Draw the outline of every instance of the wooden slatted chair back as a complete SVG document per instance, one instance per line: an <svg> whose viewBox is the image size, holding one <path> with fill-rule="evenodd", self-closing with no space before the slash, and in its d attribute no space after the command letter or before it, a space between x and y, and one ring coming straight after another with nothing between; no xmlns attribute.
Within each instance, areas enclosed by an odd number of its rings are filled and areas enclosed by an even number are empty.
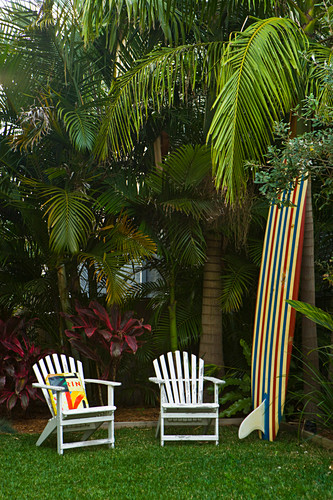
<svg viewBox="0 0 333 500"><path fill-rule="evenodd" d="M157 359L155 359L153 363L157 379L163 380L165 384L162 388L161 398L163 403L167 402L173 404L201 404L203 401L203 389L204 361L200 358L198 359L193 353L191 356L191 362L189 362L189 354L185 351L181 354L178 350L175 353L169 352L166 357L162 355Z"/></svg>
<svg viewBox="0 0 333 500"><path fill-rule="evenodd" d="M83 366L81 361L75 361L75 359L71 357L66 358L66 355L62 354L59 357L58 354L54 354L52 356L48 356L38 361L38 363L34 364L33 367L36 377L39 383L44 384L46 383L46 379L48 375L52 375L64 373L79 373L85 390L84 379ZM53 416L55 415L51 400L49 391L46 389L42 389L43 394L47 403L51 413Z"/></svg>

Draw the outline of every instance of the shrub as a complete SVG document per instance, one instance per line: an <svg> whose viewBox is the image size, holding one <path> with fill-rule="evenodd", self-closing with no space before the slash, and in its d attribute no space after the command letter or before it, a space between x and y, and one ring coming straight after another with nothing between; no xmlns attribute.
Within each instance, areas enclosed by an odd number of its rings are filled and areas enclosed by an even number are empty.
<svg viewBox="0 0 333 500"><path fill-rule="evenodd" d="M311 384L306 394L293 394L294 398L298 396L298 407L302 408L300 415L300 421L313 423L317 423L322 427L332 429L333 423L333 344L318 348L321 365L319 369L315 367L312 363L304 358L304 356L300 358L306 370L311 376ZM312 305L300 301L290 300L286 301L298 311L319 325L324 327L331 331L333 330L333 315ZM304 383L304 377L295 377L299 382Z"/></svg>
<svg viewBox="0 0 333 500"><path fill-rule="evenodd" d="M41 354L41 349L30 342L27 336L27 331L34 321L27 321L22 317L11 317L6 321L0 320L0 405L6 402L6 407L10 412L20 400L21 408L26 410L31 399L35 400L37 398L41 399L36 389L31 386L35 379L32 373L32 366L39 358Z"/></svg>
<svg viewBox="0 0 333 500"><path fill-rule="evenodd" d="M91 301L88 308L83 308L77 302L75 308L78 315L73 315L62 313L65 318L73 324L72 328L65 331L66 334L74 349L75 349L89 359L96 361L97 364L102 370L101 378L115 380L117 368L124 352L129 352L134 354L142 343L136 338L147 332L151 332L151 326L147 324L143 325L143 320L135 319L132 312L126 312L122 318L118 308L114 307L109 312L101 305L96 301Z"/></svg>
<svg viewBox="0 0 333 500"><path fill-rule="evenodd" d="M244 339L240 339L240 343L242 347L244 356L248 366L248 370L242 371L235 369L230 373L226 375L225 380L226 383L222 386L223 395L220 399L220 403L223 409L221 413L221 417L230 417L242 413L246 415L251 411L251 377L250 373L251 361L251 351ZM230 386L234 388L230 391Z"/></svg>

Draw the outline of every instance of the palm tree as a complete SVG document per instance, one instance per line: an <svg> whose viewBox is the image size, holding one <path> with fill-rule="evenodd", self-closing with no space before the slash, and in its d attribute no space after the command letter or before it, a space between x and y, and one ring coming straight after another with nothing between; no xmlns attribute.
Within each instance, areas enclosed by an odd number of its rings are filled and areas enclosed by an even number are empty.
<svg viewBox="0 0 333 500"><path fill-rule="evenodd" d="M315 57L320 68L324 62L331 64L333 53L325 34L325 16L325 6L320 6L312 2L290 4L298 24L287 19L273 18L255 23L242 33L237 34L229 44L223 60L225 69L221 72L219 84L220 92L216 101L216 110L209 134L215 154L215 168L217 185L228 186L231 196L244 189L246 177L242 174L244 161L249 158L260 158L265 152L267 145L272 140L273 124L297 104L312 90L317 91L323 99L327 98L322 72L314 70L302 54L306 50L309 57ZM313 222L310 185L307 194L307 200L301 282L301 299L314 305L315 296L313 234ZM303 351L315 366L318 366L316 326L307 319L303 319L302 337ZM297 124L292 118L291 126L293 133L303 132L304 126L301 121ZM306 381L305 392L308 386Z"/></svg>
<svg viewBox="0 0 333 500"><path fill-rule="evenodd" d="M208 58L202 41L227 39L229 30L241 25L239 21L239 7L229 2L199 2L189 5L185 2L124 2L122 11L117 11L115 3L102 0L93 3L81 2L83 14L83 31L86 41L97 40L107 24L111 40L115 40L119 30L115 28L122 24L125 15L127 20L127 26L139 27L143 39L152 33L160 36L152 52L146 51L130 65L120 71L117 80L113 83L111 98L97 140L95 151L101 158L105 158L111 153L121 155L123 151L131 152L135 144L136 136L144 122L146 129L151 116L162 115L166 104L176 104L177 110L176 120L172 120L172 110L164 121L172 147L180 145L182 141L195 143L205 141L204 129L208 129L210 121L210 106L214 99L214 59L221 53L222 44L211 43ZM216 246L216 241L221 241L221 236L214 234L215 228L210 237L206 236L207 251L205 268L214 265L213 272L205 270L204 277L205 296L202 305L202 352L205 356L207 362L223 365L222 346L222 318L219 297L221 293L220 277L222 245ZM128 33L121 30L124 40L120 43L121 48L130 46L132 40ZM157 137L154 147L156 165L160 162L162 157L159 150ZM187 120L181 121L180 106L187 112ZM208 295L213 291L215 297L214 304ZM192 124L191 140L188 134L189 128L188 123ZM197 75L197 87L190 88ZM110 42L113 51L116 42ZM141 103L133 108L133 102ZM220 208L224 199L220 197ZM207 277L210 281L208 293ZM218 342L221 349L215 348ZM213 253L216 257L212 263ZM220 217L221 207L219 213L215 216Z"/></svg>
<svg viewBox="0 0 333 500"><path fill-rule="evenodd" d="M155 244L141 232L123 208L118 206L116 214L103 200L106 173L112 168L110 163L100 164L90 156L100 110L97 103L108 93L107 81L100 67L101 54L96 48L85 49L79 33L75 12L66 1L55 17L53 11L45 8L38 13L26 6L8 13L8 18L3 21L1 44L2 51L1 98L1 119L5 125L3 129L1 167L2 179L1 192L4 202L11 207L11 213L2 212L2 229L8 240L11 224L10 217L16 216L18 224L25 222L22 242L26 258L47 255L42 251L41 242L45 243L49 257L37 273L40 279L45 278L45 270L54 272L58 285L58 299L64 313L71 307L70 297L80 292L78 271L85 265L92 269L91 278L105 284L108 302L119 302L130 286L131 273L126 265L148 257L155 251ZM33 214L39 233L29 233L33 223L27 223L27 216ZM7 147L9 138L16 149L16 154ZM2 263L6 260L4 253Z"/></svg>
<svg viewBox="0 0 333 500"><path fill-rule="evenodd" d="M204 80L210 84L217 82L217 95L213 109L213 115L208 137L213 153L213 169L217 187L223 190L224 194L229 201L241 199L246 188L248 171L244 170L244 161L251 159L262 159L268 145L273 139L273 123L287 115L311 88L315 91L320 90L323 82L322 72L311 71L302 53L306 51L320 62L331 62L332 52L329 43L329 12L324 5L301 1L297 3L288 2L286 13L294 20L278 17L272 17L252 23L247 29L233 36L227 46L223 42L207 43L194 43L158 48L141 60L116 82L112 101L100 133L98 151L103 157L110 146L115 152L120 147L131 150L132 140L130 136L116 133L125 130L139 130L145 120L144 112L152 95L157 110L166 104L173 106L175 102L176 88L181 88L183 96L188 95L188 87L198 85L197 73L198 64L202 62L200 83ZM140 11L133 8L130 12L133 19L147 20L158 19L164 25L154 9L160 3L152 1L153 9ZM193 9L191 14L183 19L184 26L194 26L196 21L205 19L207 12L204 7L202 18ZM314 346L316 341L315 332L305 329L303 342L307 347ZM176 15L176 6L189 6L190 2L170 2L165 3L167 13ZM277 5L266 3L266 15L271 13ZM143 104L133 110L130 105L133 100ZM86 36L91 32L91 26L85 22ZM100 12L105 13L106 3L101 0L98 5L104 7ZM313 270L313 259L310 251L309 265ZM85 15L91 14L92 4L85 11ZM307 222L311 223L311 211L308 211ZM312 278L309 283L314 291L314 282ZM215 10L217 2L209 3ZM307 265L306 250L303 262ZM312 230L304 232L312 237ZM120 115L120 109L128 111ZM305 250L308 245L305 236ZM95 20L98 26L98 14Z"/></svg>
<svg viewBox="0 0 333 500"><path fill-rule="evenodd" d="M210 150L204 146L192 146L188 145L181 147L172 153L163 163L163 168L152 171L146 180L149 190L149 201L147 207L151 214L149 224L155 236L158 247L157 260L152 264L159 274L159 280L149 285L149 292L154 294L152 300L158 309L160 315L167 300L170 347L174 352L180 346L184 347L199 336L200 330L196 320L200 314L200 309L195 311L190 305L198 295L195 289L196 276L200 276L205 257L205 248L206 244L203 231L203 227L206 221L213 216L215 208L213 202L207 194L207 187L210 181L209 174L211 170ZM189 309L186 322L184 318L184 302ZM161 288L164 288L164 298L162 297ZM182 329L179 324L181 315Z"/></svg>

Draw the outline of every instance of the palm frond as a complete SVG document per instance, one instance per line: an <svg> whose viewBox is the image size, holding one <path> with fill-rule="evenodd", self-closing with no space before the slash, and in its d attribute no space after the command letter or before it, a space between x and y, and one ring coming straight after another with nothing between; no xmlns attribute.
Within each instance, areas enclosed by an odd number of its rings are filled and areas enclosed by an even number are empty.
<svg viewBox="0 0 333 500"><path fill-rule="evenodd" d="M211 170L211 153L209 147L198 145L184 145L171 154L166 160L163 167L174 183L186 189L190 187L193 188L199 185L210 172Z"/></svg>
<svg viewBox="0 0 333 500"><path fill-rule="evenodd" d="M290 305L297 311L301 313L311 320L320 325L332 331L333 331L333 316L317 307L300 301L292 300L285 301Z"/></svg>
<svg viewBox="0 0 333 500"><path fill-rule="evenodd" d="M184 303L180 300L177 304L176 317L177 315L177 330L179 346L181 349L185 349L192 344L198 342L200 337L202 328L201 323L201 307L194 308L192 303L192 308L190 308L188 303Z"/></svg>
<svg viewBox="0 0 333 500"><path fill-rule="evenodd" d="M125 212L129 215L135 215L135 211L133 207L145 202L143 202L144 191L146 191L146 185L140 181L140 177L136 172L124 173L122 170L120 173L111 175L104 180L101 194L97 193L97 198L94 206L98 209L101 208L108 214L113 215Z"/></svg>
<svg viewBox="0 0 333 500"><path fill-rule="evenodd" d="M262 256L263 246L263 242L261 238L251 238L250 236L247 243L248 247L248 254L251 259L252 262L258 267L259 267L261 262Z"/></svg>
<svg viewBox="0 0 333 500"><path fill-rule="evenodd" d="M158 198L161 206L166 214L174 212L180 212L198 219L211 216L214 209L212 201L207 195L203 186L203 181L208 178L211 171L211 158L210 149L205 146L195 145L197 146L186 145L179 148L169 156L163 164L163 170L155 169L147 178L146 183Z"/></svg>
<svg viewBox="0 0 333 500"><path fill-rule="evenodd" d="M68 250L71 253L77 253L81 247L86 241L94 221L94 214L87 205L88 197L81 192L75 191L70 191L60 188L53 187L44 189L44 194L50 197L44 204L47 208L45 215L48 215L48 226L50 233L50 246L56 252L61 253Z"/></svg>
<svg viewBox="0 0 333 500"><path fill-rule="evenodd" d="M111 225L100 228L100 236L103 240L104 252L113 252L122 256L128 262L139 262L146 258L148 258L156 252L156 244L150 237L134 227L133 223L129 220L127 216L123 215L118 218L115 226Z"/></svg>
<svg viewBox="0 0 333 500"><path fill-rule="evenodd" d="M131 296L135 299L149 298L148 309L158 310L164 308L168 302L169 298L168 293L166 293L166 283L164 279L159 275L154 281L150 281L141 283L135 283L131 291Z"/></svg>
<svg viewBox="0 0 333 500"><path fill-rule="evenodd" d="M218 84L218 94L214 106L214 115L208 135L213 149L213 164L216 186L227 189L226 197L232 201L245 190L246 177L244 169L244 160L262 158L271 139L274 123L295 104L295 98L298 88L298 80L301 70L299 53L303 50L306 44L305 38L298 27L290 19L270 18L253 24L243 32L236 35L232 38L223 56Z"/></svg>
<svg viewBox="0 0 333 500"><path fill-rule="evenodd" d="M133 271L131 267L126 266L126 260L120 256L107 253L99 257L96 252L92 253L83 252L78 255L81 262L93 265L95 277L96 281L105 288L106 294L106 299L108 304L121 304L124 299L128 295L132 285L133 279Z"/></svg>
<svg viewBox="0 0 333 500"><path fill-rule="evenodd" d="M250 286L253 282L256 270L256 267L248 263L234 257L230 258L225 258L227 265L222 277L222 292L221 299L222 309L226 312L236 311L239 310L242 304L244 295L248 292Z"/></svg>
<svg viewBox="0 0 333 500"><path fill-rule="evenodd" d="M328 79L331 74L332 76L333 58L333 47L327 47L321 44L316 44L312 43L308 49L311 67L310 69L308 87L306 90L306 95L310 95L312 92L315 96L319 96L320 105L319 110L319 114L324 118L329 120L331 119L329 111L333 106L333 97L332 86L328 85Z"/></svg>
<svg viewBox="0 0 333 500"><path fill-rule="evenodd" d="M173 198L161 203L161 205L164 209L166 213L177 212L183 213L188 216L192 216L197 219L201 219L205 217L209 217L213 212L212 203L208 200L201 200L189 197Z"/></svg>
<svg viewBox="0 0 333 500"><path fill-rule="evenodd" d="M176 85L178 95L185 100L190 86L195 87L195 78L199 56L203 49L202 44L179 46L175 48L158 48L136 63L127 73L116 80L111 88L106 113L96 143L96 154L102 158L106 158L110 150L118 155L122 150L129 151L133 148L133 137L138 135L147 115L149 108L159 112L164 102L171 107L174 101Z"/></svg>
<svg viewBox="0 0 333 500"><path fill-rule="evenodd" d="M201 308L194 304L190 305L188 301L178 298L176 311L177 331L178 341L180 349L186 349L194 343L198 341L201 333ZM166 352L170 347L169 343L170 333L170 320L167 308L158 310L154 318L153 339L157 349L161 352Z"/></svg>
<svg viewBox="0 0 333 500"><path fill-rule="evenodd" d="M190 266L197 267L204 264L206 256L205 250L206 244L201 227L192 219L187 219L174 217L168 224L168 241L164 246L169 258L171 262L176 261L178 266Z"/></svg>
<svg viewBox="0 0 333 500"><path fill-rule="evenodd" d="M77 0L77 2L82 9L82 15L83 35L86 42L97 37L102 27L108 26L107 37L109 49L112 50L118 38L117 31L120 27L130 25L135 26L142 31L148 28L149 30L161 28L165 38L170 42L185 38L185 34L191 29L195 32L197 32L196 22L198 22L197 12L201 10L201 18L206 11L205 7L208 2L201 2L201 9L198 8L197 1L188 1L180 3L175 0L169 0L165 1L157 0L124 0L120 1L116 0Z"/></svg>
<svg viewBox="0 0 333 500"><path fill-rule="evenodd" d="M93 114L91 109L82 107L78 107L74 110L65 112L63 110L59 110L59 114L63 119L71 141L75 148L80 151L85 150L92 151L98 128L98 122L97 117Z"/></svg>
<svg viewBox="0 0 333 500"><path fill-rule="evenodd" d="M139 230L135 229L131 222L124 216L120 216L115 225L111 224L107 225L101 229L97 235L98 239L89 243L89 252L81 252L79 255L79 260L93 266L97 282L104 285L106 290L107 301L110 305L114 303L119 304L135 287L134 278L135 270L135 266L142 263L142 261L152 256L156 251L156 245L150 238Z"/></svg>

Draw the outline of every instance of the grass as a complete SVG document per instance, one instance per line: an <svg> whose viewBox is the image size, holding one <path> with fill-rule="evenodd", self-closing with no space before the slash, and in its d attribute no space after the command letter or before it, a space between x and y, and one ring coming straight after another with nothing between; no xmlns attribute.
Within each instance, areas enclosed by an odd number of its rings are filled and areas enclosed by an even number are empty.
<svg viewBox="0 0 333 500"><path fill-rule="evenodd" d="M329 469L333 453L310 442L299 443L296 437L281 430L274 443L261 441L255 433L243 440L238 440L236 428L223 427L220 432L220 445L201 443L167 443L163 449L154 436L154 429L147 428L116 429L116 448L96 447L65 451L63 456L57 455L53 435L39 449L34 445L38 436L23 434L0 434L0 499L53 499L97 499L101 500L150 499L236 499L266 498L273 499L333 499L333 471Z"/></svg>

